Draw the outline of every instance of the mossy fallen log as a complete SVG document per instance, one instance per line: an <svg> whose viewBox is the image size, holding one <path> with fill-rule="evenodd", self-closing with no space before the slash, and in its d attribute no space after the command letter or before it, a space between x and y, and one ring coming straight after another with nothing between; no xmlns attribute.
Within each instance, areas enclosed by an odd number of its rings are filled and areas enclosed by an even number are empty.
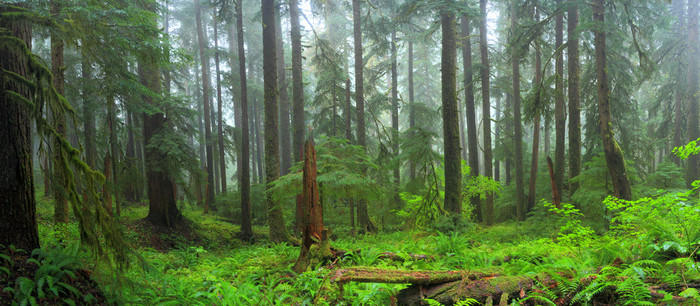
<svg viewBox="0 0 700 306"><path fill-rule="evenodd" d="M502 274L502 270L497 267L470 271L466 270L450 271L425 271L395 270L367 267L354 267L356 268L338 269L334 271L331 280L337 283L343 284L349 282L393 283L400 283L426 285L449 283L454 281L466 279L471 280L487 277L491 277Z"/></svg>

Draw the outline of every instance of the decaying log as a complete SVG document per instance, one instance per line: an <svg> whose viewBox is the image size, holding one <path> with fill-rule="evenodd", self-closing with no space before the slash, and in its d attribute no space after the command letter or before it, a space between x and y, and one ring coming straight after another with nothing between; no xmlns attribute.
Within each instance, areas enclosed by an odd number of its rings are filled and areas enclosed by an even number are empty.
<svg viewBox="0 0 700 306"><path fill-rule="evenodd" d="M354 267L356 268L338 269L333 272L330 280L340 284L351 282L391 283L402 283L424 285L442 284L464 279L471 280L499 275L503 272L500 268L494 267L471 271L466 270L454 271L424 271L394 270L368 267Z"/></svg>

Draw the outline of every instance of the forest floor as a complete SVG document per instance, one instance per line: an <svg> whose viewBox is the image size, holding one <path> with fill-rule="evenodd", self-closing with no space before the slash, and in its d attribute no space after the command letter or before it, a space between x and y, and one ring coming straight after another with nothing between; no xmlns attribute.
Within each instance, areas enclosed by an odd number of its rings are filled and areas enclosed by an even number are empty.
<svg viewBox="0 0 700 306"><path fill-rule="evenodd" d="M503 305L562 305L571 304L614 305L672 304L697 305L700 274L693 250L683 252L663 240L647 236L639 240L598 234L580 224L571 225L560 218L535 216L526 222L514 222L485 227L478 226L449 234L424 230L415 230L355 236L334 233L340 238L331 241L334 248L348 251L343 257L310 268L307 273L297 274L291 270L299 254L299 247L268 243L266 227L254 226L257 243L249 244L237 239L239 227L215 215L204 215L199 211L185 206L183 213L188 221L178 231L155 229L143 220L148 212L147 206L136 204L124 207L120 219L125 235L146 264L136 264L120 275L97 263L77 247L79 237L76 221L57 227L53 222L53 210L49 201L40 200L38 209L42 249L76 258L76 271L89 270L104 294L94 293L94 303L149 305L382 305L410 303L476 305L490 302ZM382 278L387 271L396 271L410 278L415 271L453 271L473 275L450 285L463 288L457 291L442 289L442 296L432 294L428 285L415 287L412 295L409 283L393 283ZM453 295L445 299L445 292L465 292L478 286L495 286L499 291L505 291L505 284L494 281L515 280L515 294L493 296L486 299L482 296ZM365 273L362 278L342 278L342 273ZM79 289L81 296L93 289ZM415 257L410 254L421 254L427 257ZM392 257L385 256L386 252L394 253ZM477 271L497 271L483 274Z"/></svg>

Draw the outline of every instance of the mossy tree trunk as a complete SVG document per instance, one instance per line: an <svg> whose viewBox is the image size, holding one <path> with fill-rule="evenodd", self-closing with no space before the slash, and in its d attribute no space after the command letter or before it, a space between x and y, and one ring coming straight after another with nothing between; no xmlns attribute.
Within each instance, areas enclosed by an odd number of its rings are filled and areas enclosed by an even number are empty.
<svg viewBox="0 0 700 306"><path fill-rule="evenodd" d="M69 210L67 182L67 175L62 164L67 162L64 151L60 149L60 140L56 138L52 144L53 161L57 164L53 168L53 191L55 208L54 211L54 221L64 223L68 222L69 216ZM53 76L52 83L58 94L65 95L64 64L64 43L59 37L58 30L54 28L51 32L50 52L51 54L51 71ZM59 137L65 138L66 134L66 122L65 113L61 110L53 109L51 113L53 126ZM60 8L59 2L52 0L50 3L50 12L53 18L59 18Z"/></svg>
<svg viewBox="0 0 700 306"><path fill-rule="evenodd" d="M204 35L204 28L202 18L200 0L195 0L195 12L197 32L199 55L201 63L201 67L203 98L204 126L204 140L206 151L206 162L207 182L205 190L207 190L205 199L204 212L208 213L209 208L214 205L215 187L214 177L213 150L211 142L211 108L210 110L211 81L209 65L209 58L206 53L206 41Z"/></svg>
<svg viewBox="0 0 700 306"><path fill-rule="evenodd" d="M363 69L364 69L362 40L361 15L360 0L352 0L353 16L353 33L354 47L355 69L355 89L356 101L357 123L357 144L366 148L367 144L366 139L365 119L364 110L364 90ZM373 233L377 232L377 228L370 218L368 212L367 201L362 199L357 202L357 215L359 227L361 232L368 232Z"/></svg>
<svg viewBox="0 0 700 306"><path fill-rule="evenodd" d="M631 200L631 190L624 159L621 149L614 137L612 125L612 117L610 109L610 91L608 81L607 71L605 21L605 0L595 0L593 4L593 19L596 24L594 33L595 58L598 94L598 100L599 124L608 171L612 179L614 190L614 195L619 198L627 200Z"/></svg>
<svg viewBox="0 0 700 306"><path fill-rule="evenodd" d="M560 50L563 44L563 13L558 13L555 18L555 49L560 51L556 54L555 67L555 156L554 160L555 164L555 179L557 188L560 192L560 196L563 195L564 188L565 156L566 146L565 141L566 113L564 95L563 75L564 69L563 50ZM560 5L562 0L556 0L557 4Z"/></svg>
<svg viewBox="0 0 700 306"><path fill-rule="evenodd" d="M165 159L165 153L158 148L148 144L161 133L167 133L165 125L166 119L163 111L151 114L143 113L143 127L146 177L148 186L149 212L147 218L154 225L169 227L174 227L182 220L182 216L176 205L174 186L173 181L167 171L159 162ZM140 83L157 95L161 94L162 83L157 56L158 51L154 48L148 48L139 54L138 72ZM152 107L160 108L161 102L156 97L149 95L143 95L143 101ZM156 9L155 4L151 3L146 8L155 14ZM150 22L154 25L158 23L155 17Z"/></svg>
<svg viewBox="0 0 700 306"><path fill-rule="evenodd" d="M536 200L536 187L539 153L540 130L541 112L540 100L541 96L541 85L542 78L541 71L542 67L541 54L541 50L539 44L536 39L535 44L535 73L534 86L538 86L534 104L535 112L533 122L533 139L531 157L531 164L528 197L526 205L526 212L530 211L534 208ZM535 1L535 22L540 23L540 9Z"/></svg>
<svg viewBox="0 0 700 306"><path fill-rule="evenodd" d="M292 240L286 228L281 207L274 201L269 191L272 183L278 179L279 175L279 162L278 119L279 110L278 105L277 78L276 45L276 41L275 0L262 0L263 53L264 89L265 133L264 141L265 143L265 172L267 191L266 200L268 212L268 222L270 230L270 240L274 242L288 242Z"/></svg>
<svg viewBox="0 0 700 306"><path fill-rule="evenodd" d="M292 110L292 153L295 157L294 161L298 162L303 160L304 118L304 94L302 64L302 55L299 0L289 0L290 26L290 31L292 54ZM297 231L301 231L302 208L301 195L297 195L295 215L296 225Z"/></svg>
<svg viewBox="0 0 700 306"><path fill-rule="evenodd" d="M442 31L442 52L441 65L442 79L441 83L442 87L442 109L443 125L445 180L445 189L444 208L456 218L461 217L461 198L462 180L461 167L458 110L456 90L456 47L455 28L454 24L455 20L454 14L447 6L441 10L440 16Z"/></svg>
<svg viewBox="0 0 700 306"><path fill-rule="evenodd" d="M487 24L487 5L488 0L480 0L480 10L481 14L480 35L481 71L481 76L483 107L482 109L483 131L484 165L484 176L491 178L493 175L491 131L490 116L490 69L488 53ZM487 195L484 207L484 221L488 224L492 224L494 219L493 194Z"/></svg>
<svg viewBox="0 0 700 306"><path fill-rule="evenodd" d="M567 48L568 52L568 57L567 61L568 67L568 100L569 122L568 126L569 144L569 178L573 178L580 174L581 170L581 149L582 145L581 134L581 119L580 110L581 106L580 91L579 35L577 30L578 24L578 9L575 0L568 0L567 25L568 44ZM574 194L579 187L579 183L575 182L569 182L569 192L570 198Z"/></svg>
<svg viewBox="0 0 700 306"><path fill-rule="evenodd" d="M512 80L513 98L514 154L515 161L516 199L516 215L518 220L523 221L525 218L526 209L524 204L524 174L522 142L523 135L522 131L521 110L520 83L520 59L521 53L519 44L513 36L511 45L512 59L512 69L513 75ZM517 35L518 29L518 21L519 1L514 1L511 5L511 27L512 35Z"/></svg>
<svg viewBox="0 0 700 306"><path fill-rule="evenodd" d="M276 5L275 13L277 29L276 41L277 53L277 66L279 94L279 128L280 134L279 138L280 142L280 175L287 175L292 165L292 158L293 152L291 148L290 115L290 110L287 78L286 69L285 54L282 31L280 12L282 4L281 2Z"/></svg>
<svg viewBox="0 0 700 306"><path fill-rule="evenodd" d="M700 112L699 108L700 98L700 89L698 73L700 58L698 8L700 0L688 0L688 60L687 77L688 91L686 95L688 99L687 114L688 112L687 123L688 127L687 132L688 141L696 141L700 136ZM700 178L700 155L692 155L688 157L687 168L686 185L690 188L692 183Z"/></svg>
<svg viewBox="0 0 700 306"><path fill-rule="evenodd" d="M240 116L241 137L239 171L241 194L241 239L245 241L250 241L253 237L251 218L250 189L250 154L248 101L247 92L246 57L243 30L243 18L241 1L236 1L236 31L237 45L239 64L240 88Z"/></svg>
<svg viewBox="0 0 700 306"><path fill-rule="evenodd" d="M12 245L28 251L39 247L39 242L34 191L34 182L32 172L33 167L31 143L30 107L11 95L10 91L26 99L31 99L30 88L6 79L1 81L2 87L0 91L0 155L0 208L0 244L7 246ZM20 46L2 45L0 49L0 71L6 70L27 79L31 73L26 55ZM7 35L18 39L18 44L23 44L31 51L31 24L27 20L6 18L0 17L0 29L7 30ZM0 14L16 10L0 3Z"/></svg>
<svg viewBox="0 0 700 306"><path fill-rule="evenodd" d="M475 177L479 176L479 167L478 154L479 150L478 145L475 104L473 81L472 60L471 42L469 37L471 34L470 20L468 14L462 14L461 19L462 47L463 64L464 76L463 83L465 94L465 107L467 135L468 157L468 161L470 169L470 176ZM483 215L481 205L481 200L479 196L470 197L470 201L474 207L475 218L477 222L483 222Z"/></svg>

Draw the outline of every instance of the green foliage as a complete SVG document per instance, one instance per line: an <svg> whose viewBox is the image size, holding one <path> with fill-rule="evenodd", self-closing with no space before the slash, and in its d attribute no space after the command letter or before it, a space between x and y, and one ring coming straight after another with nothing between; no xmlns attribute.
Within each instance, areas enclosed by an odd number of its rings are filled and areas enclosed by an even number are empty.
<svg viewBox="0 0 700 306"><path fill-rule="evenodd" d="M681 189L685 187L685 183L683 178L684 174L684 170L672 162L666 161L657 166L656 170L653 174L648 175L644 183L647 187L667 190L670 189Z"/></svg>

